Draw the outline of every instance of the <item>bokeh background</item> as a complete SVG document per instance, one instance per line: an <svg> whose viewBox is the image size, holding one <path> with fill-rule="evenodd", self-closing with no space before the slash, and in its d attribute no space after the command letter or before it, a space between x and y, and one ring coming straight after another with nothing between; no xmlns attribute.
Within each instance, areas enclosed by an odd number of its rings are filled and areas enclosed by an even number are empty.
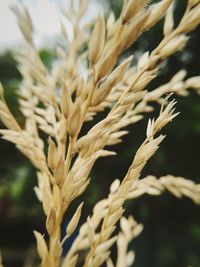
<svg viewBox="0 0 200 267"><path fill-rule="evenodd" d="M135 267L184 267L191 266L200 267L200 208L187 199L178 199L165 192L162 196L156 197L144 196L136 200L126 203L126 215L133 214L136 220L144 224L144 232L130 245L136 252ZM5 266L18 267L28 263L35 259L35 241L32 232L33 228L44 232L44 218L41 206L38 202L32 188L36 183L36 172L29 162L17 151L13 145L1 139L0 144L0 244ZM142 175L151 174L158 176L170 174L187 177L200 184L200 96L191 91L189 97L175 97L178 102L176 109L182 113L164 130L167 136L156 155L150 160ZM100 159L91 173L91 185L80 199L85 199L85 206L83 220L90 214L94 204L108 194L110 182L115 178L122 178L137 148L144 138L147 121L149 117L153 117L159 111L155 105L155 112L147 115L145 120L129 127L130 135L125 137L123 144L114 147L119 156L108 159ZM14 56L14 51L20 47L20 35L16 27L16 23L12 15L6 16L8 5L17 1L0 0L0 80L5 88L6 98L12 111L22 124L23 120L18 109L17 100L17 89L21 79ZM20 1L29 7L32 15L37 14L37 18L34 22L40 33L35 37L40 49L40 55L45 64L50 67L55 58L55 44L60 41L57 26L58 6L65 1L48 0ZM200 27L192 33L188 46L184 51L173 56L166 62L159 75L149 86L149 90L161 84L169 81L171 76L179 70L184 68L188 73L188 77L200 75L200 55L199 51L200 37ZM130 48L127 54L133 53L137 55L145 51L154 49L162 38L162 29L163 21L148 32L143 34L134 46ZM101 0L93 2L93 6L88 16L104 8L107 13L111 9L117 18L121 8L122 0ZM175 21L178 22L182 15L186 4L186 0L177 0L176 5ZM51 24L45 23L48 18ZM4 127L0 122L0 128ZM73 206L69 212L73 212Z"/></svg>

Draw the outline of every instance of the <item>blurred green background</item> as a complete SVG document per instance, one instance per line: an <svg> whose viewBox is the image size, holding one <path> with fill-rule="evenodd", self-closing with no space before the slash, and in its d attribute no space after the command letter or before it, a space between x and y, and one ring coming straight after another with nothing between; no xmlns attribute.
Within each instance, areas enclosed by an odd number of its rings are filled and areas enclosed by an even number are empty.
<svg viewBox="0 0 200 267"><path fill-rule="evenodd" d="M200 267L200 208L187 199L178 199L165 192L162 196L156 197L145 196L133 201L127 202L126 207L126 215L133 214L136 220L144 224L144 232L135 240L131 246L136 252L135 267L184 267L191 266ZM13 145L1 139L0 146L0 244L5 264L12 267L22 266L25 259L30 260L34 255L34 238L31 230L37 229L44 233L44 218L41 207L34 194L33 187L36 183L35 171L29 162L17 151ZM192 91L189 97L183 98L175 96L178 103L176 109L182 113L163 131L167 136L156 155L150 160L142 175L151 174L158 176L170 174L187 177L200 184L200 97ZM159 109L155 106L155 113L147 115L143 121L129 127L130 135L125 137L123 144L114 147L119 156L99 160L91 174L92 180L90 186L81 198L86 200L83 219L91 212L94 203L108 194L110 182L115 178L122 178L128 167L137 148L144 138L148 118L156 115ZM169 81L171 76L181 69L187 69L188 77L200 75L200 55L199 51L200 35L200 28L192 33L189 43L184 52L179 53L170 58L158 77L150 84L149 89ZM23 124L23 119L18 110L16 92L21 78L11 51L0 55L0 80L5 88L6 98L12 111ZM126 54L151 50L162 40L162 21L157 26L145 34L133 45ZM54 57L54 51L42 49L39 53L45 64L50 65ZM121 8L122 1L111 0L107 2L117 17ZM185 7L186 1L180 0L177 5L175 20L179 20Z"/></svg>

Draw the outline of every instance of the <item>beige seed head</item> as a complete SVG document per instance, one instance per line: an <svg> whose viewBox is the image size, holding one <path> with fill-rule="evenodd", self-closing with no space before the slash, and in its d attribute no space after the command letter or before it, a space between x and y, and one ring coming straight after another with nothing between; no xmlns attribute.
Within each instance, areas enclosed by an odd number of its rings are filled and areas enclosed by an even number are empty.
<svg viewBox="0 0 200 267"><path fill-rule="evenodd" d="M124 211L124 210L121 206L119 209L115 211L109 216L107 221L106 224L107 227L115 225L115 224L119 219L122 215Z"/></svg>
<svg viewBox="0 0 200 267"><path fill-rule="evenodd" d="M67 84L63 84L62 88L61 103L60 102L62 112L66 119L68 119L70 117L72 108L72 103L71 96L69 92L69 90L66 85Z"/></svg>
<svg viewBox="0 0 200 267"><path fill-rule="evenodd" d="M92 65L93 65L97 62L101 55L104 47L105 41L106 28L105 25L105 20L103 16L99 16L97 20L90 38L89 47L89 59Z"/></svg>
<svg viewBox="0 0 200 267"><path fill-rule="evenodd" d="M34 234L37 242L37 250L39 255L42 260L44 260L48 253L48 251L46 243L43 237L39 232L35 231L34 230Z"/></svg>
<svg viewBox="0 0 200 267"><path fill-rule="evenodd" d="M123 233L127 238L130 238L131 234L130 224L129 224L128 220L124 217L123 216L120 220L120 226Z"/></svg>
<svg viewBox="0 0 200 267"><path fill-rule="evenodd" d="M173 0L161 0L150 8L146 8L147 0L124 0L123 10L119 19L112 18L107 24L107 37L104 16L99 16L92 32L88 47L90 66L88 77L83 80L79 71L86 58L79 54L82 44L88 41L86 27L74 21L80 22L89 0L78 0L78 5L73 5L73 0L69 0L68 18L73 20L74 32L74 39L69 41L69 51L60 50L59 54L61 65L52 72L47 71L32 43L32 27L31 20L27 11L16 10L19 20L19 25L26 40L28 56L21 55L20 64L20 69L25 81L20 103L23 114L26 118L25 129L20 128L8 108L3 98L3 89L0 84L0 116L5 125L13 131L0 131L5 139L15 143L18 149L25 154L40 171L36 192L43 205L44 211L47 216L46 225L49 236L49 253L45 240L38 231L34 233L37 240L38 252L42 260L42 267L53 267L58 265L64 267L76 267L79 249L92 247L88 253L84 267L98 267L108 259L115 238L119 238L118 244L122 251L128 247L128 241L141 232L142 227L133 220L127 218L119 237L110 238L117 224L123 213L123 204L128 197L137 197L146 193L153 195L158 195L166 188L179 197L185 195L199 203L200 199L199 195L200 185L180 179L173 179L169 177L168 181L152 178L139 180L140 174L148 159L154 154L164 136L155 138L154 135L176 116L173 102L166 107L162 107L158 120L149 120L146 133L147 137L136 153L135 157L122 183L118 181L112 184L108 198L96 205L92 216L84 225L64 261L61 258L62 250L59 234L59 229L62 222L62 216L71 201L81 194L86 188L89 182L88 175L97 157L113 155L112 151L104 150L105 146L117 143L126 132L123 128L141 119L141 113L149 112L151 108L148 102L152 100L161 103L163 99L163 95L173 90L184 95L189 87L200 90L199 77L194 77L184 82L184 72L175 76L167 85L156 89L151 92L143 91L144 87L156 76L161 61L184 46L187 41L186 32L195 28L200 23L200 8L199 1L189 0L185 15L174 31L172 7L167 11L164 27L164 40L150 56L147 51L140 59L137 66L127 70L129 59L122 63L118 68L114 68L121 52L133 44L140 34L159 20L166 12ZM106 118L92 127L88 134L76 140L83 122L94 117L97 112L111 110ZM82 204L80 204L66 229L66 238L74 232L80 220ZM55 137L55 143L50 137L47 160L43 152L44 146L36 127ZM70 91L63 85L61 97L58 98L56 85L62 80L63 74ZM124 258L120 267L132 264L133 254L125 252ZM70 138L70 143L66 156L66 142ZM78 152L75 159L71 159L71 155ZM110 259L108 267L114 267ZM95 234L96 229L100 229L99 233ZM67 165L65 171L65 156ZM42 108L37 107L41 103Z"/></svg>
<svg viewBox="0 0 200 267"><path fill-rule="evenodd" d="M122 63L110 74L105 82L105 83L98 88L94 96L94 98L92 102L93 105L96 106L103 102L109 94L110 92L113 88L122 78L129 64L132 60L133 56L131 56Z"/></svg>
<svg viewBox="0 0 200 267"><path fill-rule="evenodd" d="M107 265L107 267L114 267L114 265L111 259L109 258L106 263Z"/></svg>
<svg viewBox="0 0 200 267"><path fill-rule="evenodd" d="M110 187L110 191L111 193L115 193L119 187L120 185L120 180L119 179L115 179L112 183Z"/></svg>
<svg viewBox="0 0 200 267"><path fill-rule="evenodd" d="M104 261L106 261L106 259L110 256L110 252L107 252L103 253L96 255L91 266L92 267L96 267L101 266Z"/></svg>
<svg viewBox="0 0 200 267"><path fill-rule="evenodd" d="M67 262L64 261L64 264L63 262L62 267L75 267L78 259L78 255L77 254L75 255Z"/></svg>
<svg viewBox="0 0 200 267"><path fill-rule="evenodd" d="M92 246L94 242L95 234L94 224L93 224L91 219L89 218L91 217L88 217L87 222L87 235L89 242L90 246Z"/></svg>
<svg viewBox="0 0 200 267"><path fill-rule="evenodd" d="M135 257L135 253L133 251L129 251L126 258L127 266L132 266L133 262L134 264Z"/></svg>
<svg viewBox="0 0 200 267"><path fill-rule="evenodd" d="M100 60L96 66L95 71L96 69L96 80L98 81L110 73L115 65L117 61L120 51L121 47L120 43L118 43L113 46L110 51L108 51L106 55Z"/></svg>
<svg viewBox="0 0 200 267"><path fill-rule="evenodd" d="M48 215L51 207L52 201L52 197L49 189L44 185L42 188L41 193L42 191L42 203L45 214Z"/></svg>
<svg viewBox="0 0 200 267"><path fill-rule="evenodd" d="M149 119L147 127L146 134L147 137L151 137L153 135L154 129L154 118L153 120Z"/></svg>
<svg viewBox="0 0 200 267"><path fill-rule="evenodd" d="M146 66L147 62L148 64L149 55L149 51L146 52L140 57L137 65L137 69L139 70Z"/></svg>
<svg viewBox="0 0 200 267"><path fill-rule="evenodd" d="M78 18L82 18L82 16L84 16L87 10L89 4L89 0L83 0L79 2L78 16L77 14Z"/></svg>
<svg viewBox="0 0 200 267"><path fill-rule="evenodd" d="M151 5L149 9L150 14L149 15L144 26L144 30L146 30L153 26L156 23L160 20L170 6L172 4L173 0L163 0L155 4Z"/></svg>
<svg viewBox="0 0 200 267"><path fill-rule="evenodd" d="M19 9L17 5L13 5L12 7L11 5L11 9L16 16L17 18L18 25L25 39L28 43L32 44L32 39L33 27L31 18L29 13L27 9L25 8L22 10Z"/></svg>
<svg viewBox="0 0 200 267"><path fill-rule="evenodd" d="M182 81L186 76L187 75L187 71L183 69L179 71L172 77L172 78L170 82L173 82L174 83Z"/></svg>
<svg viewBox="0 0 200 267"><path fill-rule="evenodd" d="M47 160L49 168L52 170L53 170L57 167L59 159L58 156L57 148L54 142L50 136L48 140L49 145L48 150L48 156Z"/></svg>
<svg viewBox="0 0 200 267"><path fill-rule="evenodd" d="M91 143L95 142L98 137L100 134L97 130L95 133L95 131L91 133L89 133L86 135L82 137L77 141L76 146L76 150L79 151L85 148L88 148L89 145L91 145Z"/></svg>
<svg viewBox="0 0 200 267"><path fill-rule="evenodd" d="M197 27L200 23L200 3L199 3L196 8L191 9L191 11L186 15L188 16L185 16L181 22L180 27L180 31L186 33L191 31Z"/></svg>
<svg viewBox="0 0 200 267"><path fill-rule="evenodd" d="M54 184L53 187L53 206L57 213L58 214L60 210L61 202L61 192L59 186L56 184Z"/></svg>
<svg viewBox="0 0 200 267"><path fill-rule="evenodd" d="M59 185L63 182L65 174L65 162L63 158L62 157L59 161L54 173L54 177L57 184Z"/></svg>
<svg viewBox="0 0 200 267"><path fill-rule="evenodd" d="M53 235L54 231L55 231L56 223L56 213L54 209L55 208L51 208L49 213L47 217L46 223L46 227L48 232L50 236Z"/></svg>
<svg viewBox="0 0 200 267"><path fill-rule="evenodd" d="M128 22L131 18L134 18L135 14L136 16L138 12L145 7L145 6L148 2L148 0L129 0L124 9L124 12L122 14L122 22L124 23Z"/></svg>
<svg viewBox="0 0 200 267"><path fill-rule="evenodd" d="M174 26L174 20L173 15L174 7L173 3L168 9L166 14L164 24L163 31L165 36L169 35L173 30Z"/></svg>
<svg viewBox="0 0 200 267"><path fill-rule="evenodd" d="M105 252L110 249L111 246L116 242L117 238L117 236L115 236L113 237L107 241L104 242L98 246L97 246L96 250L96 254L100 254Z"/></svg>
<svg viewBox="0 0 200 267"><path fill-rule="evenodd" d="M139 36L144 30L144 26L148 18L149 14L149 12L147 11L143 12L142 10L137 16L137 17L132 19L126 26L124 31L122 35L122 51L123 51L130 47L136 40Z"/></svg>
<svg viewBox="0 0 200 267"><path fill-rule="evenodd" d="M83 206L83 201L78 207L72 218L67 227L66 232L69 237L72 233L73 233L77 226L81 215L81 211Z"/></svg>
<svg viewBox="0 0 200 267"><path fill-rule="evenodd" d="M160 52L162 59L166 58L178 51L182 50L186 44L188 40L188 37L184 35L182 35L175 37L175 38L168 42L166 46L162 48Z"/></svg>
<svg viewBox="0 0 200 267"><path fill-rule="evenodd" d="M115 212L123 206L125 200L122 198L121 199L113 201L110 206L110 212L113 213Z"/></svg>
<svg viewBox="0 0 200 267"><path fill-rule="evenodd" d="M200 76L197 76L190 78L186 80L186 86L189 87L197 89L200 89Z"/></svg>
<svg viewBox="0 0 200 267"><path fill-rule="evenodd" d="M82 119L81 104L79 100L75 105L74 111L73 112L70 118L69 125L69 130L68 128L69 134L71 137L75 136L78 132L80 127L81 119Z"/></svg>

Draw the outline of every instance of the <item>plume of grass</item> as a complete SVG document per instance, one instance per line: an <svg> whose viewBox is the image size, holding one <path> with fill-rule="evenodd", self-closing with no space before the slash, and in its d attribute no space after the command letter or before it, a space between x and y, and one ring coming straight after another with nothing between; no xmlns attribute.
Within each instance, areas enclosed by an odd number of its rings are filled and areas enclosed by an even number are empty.
<svg viewBox="0 0 200 267"><path fill-rule="evenodd" d="M61 21L61 32L67 49L57 46L57 63L48 70L44 65L35 46L33 37L34 29L28 9L16 6L12 8L17 17L17 21L24 37L24 50L18 52L15 56L19 64L18 68L23 78L18 92L20 109L25 119L25 125L21 126L10 111L4 97L3 88L0 84L0 118L7 129L0 129L2 138L11 142L30 160L37 170L38 184L34 188L36 194L42 205L46 218L46 229L48 233L48 238L44 238L42 234L35 230L34 234L36 238L38 254L41 260L41 267L72 267L77 266L80 252L86 249L86 256L82 267L97 267L103 265L106 261L108 267L131 266L134 260L134 252L128 252L128 243L142 231L142 225L136 223L133 217L123 218L124 209L123 205L126 200L136 198L146 193L152 195L159 195L166 189L177 197L186 196L192 199L195 203L200 204L200 193L199 186L188 180L170 175L157 179L153 175L140 180L141 173L148 160L154 155L164 138L160 131L179 114L175 112L175 101L169 101L167 95L173 93L183 96L187 96L190 88L200 93L200 76L186 78L186 71L181 70L173 76L169 82L148 92L148 84L157 77L162 66L162 62L175 53L183 49L189 40L188 33L196 28L200 22L200 2L189 0L184 14L179 24L175 27L174 18L173 0L162 0L155 4L150 4L146 1L130 0L124 2L120 17L116 20L111 16L106 20L103 15L99 15L90 33L91 23L84 25L82 19L86 12L89 0L79 1L76 6L71 0L66 10L63 14L71 24L73 29L73 38L69 38L65 25ZM145 140L138 149L124 178L120 181L116 180L112 183L108 197L98 202L86 222L81 225L79 233L67 254L62 258L62 248L65 241L73 234L79 223L84 203L79 204L66 229L66 235L61 241L61 224L73 200L79 197L88 187L90 180L89 176L92 168L98 158L116 155L114 151L106 149L122 141L123 136L129 133L124 128L142 119L144 114L153 110L152 101L161 105L160 113L157 118L149 120L147 127ZM136 63L132 56L117 64L122 53L136 41L142 33L150 28L165 16L163 38L153 51L146 51ZM94 124L85 135L80 134L82 127L88 121L93 121L96 114L108 110L104 119ZM117 243L118 256L115 264L111 258L111 247ZM116 227L120 221L121 231L116 234ZM85 74L81 75L81 68L86 65ZM83 52L82 47L88 47ZM45 138L40 137L45 134Z"/></svg>

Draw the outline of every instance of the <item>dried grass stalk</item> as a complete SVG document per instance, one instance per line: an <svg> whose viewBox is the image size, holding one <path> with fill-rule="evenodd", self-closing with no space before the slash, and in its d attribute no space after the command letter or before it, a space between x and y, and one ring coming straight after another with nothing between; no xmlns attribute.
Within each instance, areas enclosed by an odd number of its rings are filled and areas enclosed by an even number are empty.
<svg viewBox="0 0 200 267"><path fill-rule="evenodd" d="M128 250L128 243L142 232L143 226L136 223L132 216L127 219L123 217L124 209L123 205L126 200L139 197L144 194L159 195L166 189L177 197L187 196L192 199L195 203L200 204L200 194L199 185L183 178L170 175L157 179L153 175L140 180L141 172L149 159L154 155L165 137L159 132L179 114L175 112L175 101L169 101L166 95L173 93L183 96L188 96L190 88L200 93L200 76L186 78L186 71L181 70L172 77L170 81L151 91L147 90L148 85L158 74L164 60L185 47L189 38L187 34L198 26L200 22L200 1L189 0L184 14L178 25L174 25L174 10L172 0L163 0L155 4L150 4L146 1L130 0L124 2L120 17L116 20L111 14L107 21L101 14L96 20L92 32L88 34L91 24L83 25L82 18L86 12L89 0L84 0L75 5L70 1L67 10L64 14L73 26L73 38L69 40L66 26L61 22L62 34L67 44L67 49L57 48L57 64L50 69L45 67L35 47L33 35L34 30L29 13L26 9L13 7L20 28L24 37L24 50L17 53L15 57L19 63L19 69L23 78L18 92L20 109L24 117L25 125L21 126L10 111L5 101L3 86L0 84L0 119L8 130L4 129L0 130L2 138L11 142L30 160L37 170L38 184L34 189L46 216L46 227L48 234L48 238L44 237L40 232L34 231L37 243L38 254L41 259L41 266L46 267L76 267L81 251L85 249L84 267L101 266L106 262L108 267L125 267L131 266L134 260L134 253ZM108 197L98 202L95 206L92 214L81 226L78 234L67 254L62 259L62 247L69 236L73 234L79 224L83 204L81 203L75 211L66 229L66 234L61 241L61 224L72 201L80 196L88 187L90 180L89 176L92 168L98 158L117 154L113 151L104 148L119 143L128 132L125 127L142 119L145 114L153 111L152 102L158 103L162 107L157 119L149 119L146 131L146 138L136 152L124 178L113 182ZM143 32L151 27L161 19L165 14L164 37L153 51L146 51L136 63L132 56L117 65L123 51L132 45ZM86 121L93 121L96 114L104 111L107 115L100 121L94 124L86 134L82 135L81 129ZM118 252L117 261L111 260L111 249L116 243ZM86 65L88 60L89 64L85 78L80 75L82 66ZM115 231L119 221L121 229L117 235ZM87 51L80 50L86 43ZM45 133L45 138L41 139L41 132Z"/></svg>

